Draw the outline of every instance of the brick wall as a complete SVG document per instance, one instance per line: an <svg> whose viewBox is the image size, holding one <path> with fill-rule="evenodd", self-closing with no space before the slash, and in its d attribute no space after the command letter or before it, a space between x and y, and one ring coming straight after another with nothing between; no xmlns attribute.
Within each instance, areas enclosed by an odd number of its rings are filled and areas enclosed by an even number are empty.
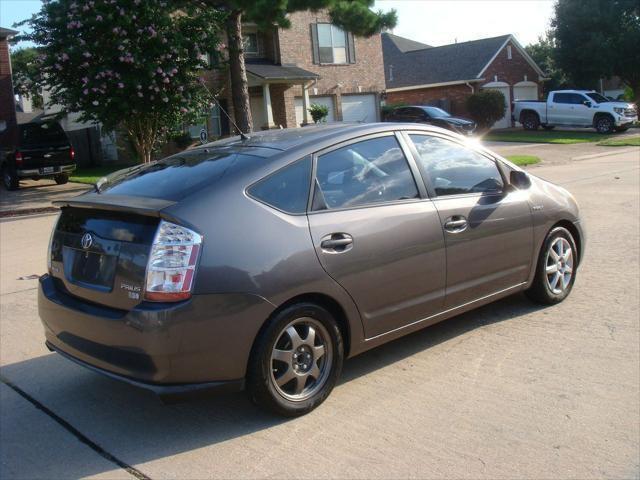
<svg viewBox="0 0 640 480"><path fill-rule="evenodd" d="M9 147L15 143L17 133L15 107L15 102L13 94L13 90L8 42L5 37L0 40L0 121L6 122L7 128L4 132L0 133L0 147L5 148Z"/></svg>
<svg viewBox="0 0 640 480"><path fill-rule="evenodd" d="M510 43L502 49L494 60L483 74L482 76L487 83L495 81L497 75L497 81L508 83L511 87L510 90L511 96L513 99L513 85L526 79L532 82L538 83L538 91L540 96L543 90L542 85L538 78L538 74L521 54L514 44ZM512 59L507 59L507 46L511 46L512 55Z"/></svg>
<svg viewBox="0 0 640 480"><path fill-rule="evenodd" d="M278 29L278 41L280 48L280 58L283 65L295 65L306 70L317 73L322 77L315 86L318 90L318 95L333 95L338 91L343 94L365 92L382 92L385 88L385 79L380 35L375 35L369 38L359 37L354 38L355 55L356 63L343 65L319 65L313 63L311 35L310 24L320 22L330 22L329 15L324 12L317 12L306 11L290 14L291 25L290 29ZM296 87L294 92L297 97L302 94L300 87Z"/></svg>
<svg viewBox="0 0 640 480"><path fill-rule="evenodd" d="M423 105L432 104L437 101L442 100L448 100L450 103L450 113L453 115L467 116L465 104L466 98L472 93L468 85L462 85L453 85L440 87L392 92L387 93L386 104L393 104L401 103L413 105Z"/></svg>

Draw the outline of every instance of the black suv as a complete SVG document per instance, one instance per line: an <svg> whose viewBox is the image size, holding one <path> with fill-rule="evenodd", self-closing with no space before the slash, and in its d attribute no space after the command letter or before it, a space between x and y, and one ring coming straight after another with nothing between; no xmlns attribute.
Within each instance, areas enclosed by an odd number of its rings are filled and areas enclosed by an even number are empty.
<svg viewBox="0 0 640 480"><path fill-rule="evenodd" d="M20 178L30 178L36 180L43 178L53 178L57 184L63 184L67 182L70 174L76 167L74 150L66 134L58 122L52 121L26 123L19 126L18 144L14 149L4 152L0 161L0 166L2 173L3 183L6 189L11 190L18 189Z"/></svg>
<svg viewBox="0 0 640 480"><path fill-rule="evenodd" d="M419 123L432 125L447 129L463 135L471 135L475 132L476 126L475 122L464 118L454 117L444 110L433 106L408 106L404 107L396 107L384 120L388 122Z"/></svg>

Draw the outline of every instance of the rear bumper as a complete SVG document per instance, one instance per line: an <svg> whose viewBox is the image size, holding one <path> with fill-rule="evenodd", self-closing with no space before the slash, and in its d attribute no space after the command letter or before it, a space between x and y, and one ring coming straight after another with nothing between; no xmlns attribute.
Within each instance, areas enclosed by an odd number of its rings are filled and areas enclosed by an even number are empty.
<svg viewBox="0 0 640 480"><path fill-rule="evenodd" d="M245 294L196 295L187 301L176 304L142 304L129 311L119 310L90 303L66 293L61 282L45 274L39 281L38 308L48 346L68 358L88 368L139 387L151 390L165 398L175 398L203 392L236 390L242 388L248 360L252 346L261 326L272 310L272 305L258 296Z"/></svg>
<svg viewBox="0 0 640 480"><path fill-rule="evenodd" d="M28 178L33 177L46 177L53 176L57 175L61 173L69 173L73 172L76 168L76 164L69 164L71 165L54 166L52 172L48 173L43 173L43 168L29 169L17 169L16 173L18 177Z"/></svg>

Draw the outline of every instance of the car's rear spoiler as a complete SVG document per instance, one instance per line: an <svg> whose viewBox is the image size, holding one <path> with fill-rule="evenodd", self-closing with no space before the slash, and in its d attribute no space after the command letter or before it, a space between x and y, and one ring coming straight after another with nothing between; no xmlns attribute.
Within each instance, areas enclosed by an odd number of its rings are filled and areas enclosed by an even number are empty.
<svg viewBox="0 0 640 480"><path fill-rule="evenodd" d="M161 199L135 196L115 195L107 195L95 193L88 193L76 197L54 201L53 205L60 207L68 207L87 208L105 210L128 212L143 215L160 217L162 210L175 204L177 202Z"/></svg>

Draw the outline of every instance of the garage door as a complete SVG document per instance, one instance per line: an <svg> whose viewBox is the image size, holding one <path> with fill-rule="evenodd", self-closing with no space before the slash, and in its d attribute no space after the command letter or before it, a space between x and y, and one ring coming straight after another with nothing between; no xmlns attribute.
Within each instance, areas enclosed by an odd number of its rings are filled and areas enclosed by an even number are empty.
<svg viewBox="0 0 640 480"><path fill-rule="evenodd" d="M374 94L362 94L360 95L342 95L342 112L344 121L361 122L377 122L377 117L376 98Z"/></svg>
<svg viewBox="0 0 640 480"><path fill-rule="evenodd" d="M492 129L496 129L507 128L511 127L511 119L510 96L510 90L509 85L503 82L492 82L494 83L487 84L482 87L483 91L489 89L498 91L503 94L505 101L505 115L493 125Z"/></svg>
<svg viewBox="0 0 640 480"><path fill-rule="evenodd" d="M335 122L335 117L334 96L310 96L310 104L318 104L327 106L328 110L328 115L326 118L327 122ZM296 121L298 126L303 123L303 109L302 98L295 98L295 105ZM309 121L312 122L311 116L309 114Z"/></svg>
<svg viewBox="0 0 640 480"><path fill-rule="evenodd" d="M514 100L538 100L538 87L534 82L532 85L520 84L516 84L513 88Z"/></svg>

